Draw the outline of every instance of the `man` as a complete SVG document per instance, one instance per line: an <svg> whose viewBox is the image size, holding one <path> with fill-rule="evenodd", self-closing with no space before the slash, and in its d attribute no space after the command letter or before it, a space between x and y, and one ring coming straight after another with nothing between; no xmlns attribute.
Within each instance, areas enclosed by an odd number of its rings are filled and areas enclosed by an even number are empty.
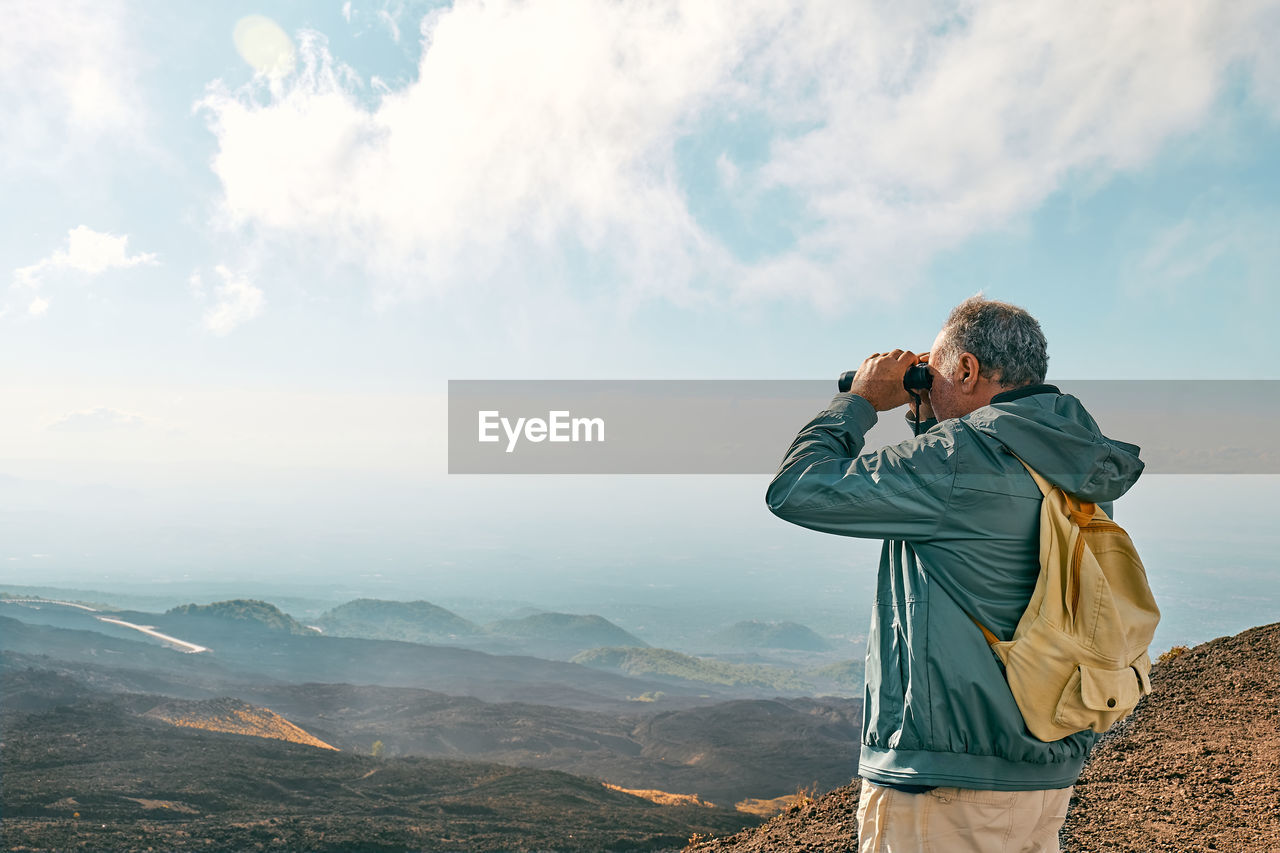
<svg viewBox="0 0 1280 853"><path fill-rule="evenodd" d="M1097 737L1087 730L1054 742L1041 742L1028 732L1002 672L976 620L1002 640L1010 639L1034 588L1039 569L1038 523L1042 494L1018 457L1069 494L1100 504L1105 511L1134 484L1142 470L1138 447L1106 438L1078 399L1043 383L1049 357L1039 323L1022 308L976 296L954 308L927 355L900 350L874 354L862 363L851 386L799 432L766 493L769 510L791 523L832 534L884 539L868 642L860 772L863 780L858 814L861 851L1058 851L1058 837L1075 782ZM933 383L907 418L921 417L919 436L864 454L864 434L877 422L877 414L910 402L901 382L909 366L925 360Z"/></svg>

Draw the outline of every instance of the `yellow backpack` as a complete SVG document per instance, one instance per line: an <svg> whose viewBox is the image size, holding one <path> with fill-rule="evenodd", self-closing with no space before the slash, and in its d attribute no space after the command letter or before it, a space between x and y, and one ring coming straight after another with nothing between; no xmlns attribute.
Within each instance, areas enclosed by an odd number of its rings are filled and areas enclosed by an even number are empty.
<svg viewBox="0 0 1280 853"><path fill-rule="evenodd" d="M1149 646L1160 617L1141 561L1128 534L1093 503L1079 501L1051 484L1023 462L1043 494L1040 518L1040 573L1030 602L1019 621L1012 640L1002 642L985 627L978 623L993 651L1005 666L1005 676L1029 731L1041 741L1055 741L1087 728L1100 733L1133 711L1140 699L1151 692Z"/></svg>

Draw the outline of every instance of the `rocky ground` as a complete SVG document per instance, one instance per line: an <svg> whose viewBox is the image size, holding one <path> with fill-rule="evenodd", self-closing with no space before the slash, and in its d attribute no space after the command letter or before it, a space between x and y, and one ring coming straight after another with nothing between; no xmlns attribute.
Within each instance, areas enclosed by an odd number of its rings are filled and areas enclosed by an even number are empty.
<svg viewBox="0 0 1280 853"><path fill-rule="evenodd" d="M1279 622L1207 643L1185 652L1168 654L1152 671L1155 692L1143 702L1133 716L1115 728L1098 744L1079 782L1062 836L1063 853L1134 853L1222 851L1237 853L1280 853L1280 626ZM754 853L765 851L856 851L858 783L797 805L762 826L725 837L695 840L685 852Z"/></svg>
<svg viewBox="0 0 1280 853"><path fill-rule="evenodd" d="M1280 852L1280 624L1272 624L1208 643L1161 663L1152 675L1157 691L1144 702L1138 713L1100 743L1080 782L1063 835L1065 849L1079 853L1099 851L1181 851L1256 851L1270 853Z"/></svg>

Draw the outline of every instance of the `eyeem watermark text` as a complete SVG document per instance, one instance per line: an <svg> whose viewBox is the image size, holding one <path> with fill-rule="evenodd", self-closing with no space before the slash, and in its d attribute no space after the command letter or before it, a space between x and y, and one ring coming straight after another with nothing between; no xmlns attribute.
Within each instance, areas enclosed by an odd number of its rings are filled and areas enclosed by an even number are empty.
<svg viewBox="0 0 1280 853"><path fill-rule="evenodd" d="M554 442L604 442L604 419L597 417L593 418L583 417L572 418L568 410L553 410L548 413L548 418L517 418L514 423L496 410L484 410L478 412L479 428L478 441L483 442L497 442L501 440L498 429L505 433L507 440L506 453L512 453L521 437L528 441L535 442L549 441Z"/></svg>
<svg viewBox="0 0 1280 853"><path fill-rule="evenodd" d="M828 409L837 390L834 376L821 380L448 380L448 469L450 474L772 475L801 427ZM1054 380L1063 393L1078 396L1110 437L1140 445L1146 476L1154 474L1280 474L1280 451L1274 439L1276 422L1280 422L1280 380L1223 380ZM912 438L912 430L898 412L882 416L866 436L860 453L874 453Z"/></svg>

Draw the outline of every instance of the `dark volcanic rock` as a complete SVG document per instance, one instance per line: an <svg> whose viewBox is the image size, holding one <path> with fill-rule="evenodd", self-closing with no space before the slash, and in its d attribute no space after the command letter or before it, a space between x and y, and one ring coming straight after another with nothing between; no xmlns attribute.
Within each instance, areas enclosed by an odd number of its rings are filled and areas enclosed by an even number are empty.
<svg viewBox="0 0 1280 853"><path fill-rule="evenodd" d="M208 678L188 679L0 651L0 672L6 709L31 711L107 698L139 715L165 704L201 719L240 714L246 708L223 708L229 697L270 710L324 742L343 750L366 754L381 740L385 757L415 756L472 760L558 771L600 779L626 788L694 795L729 808L742 799L775 797L813 786L820 792L847 783L856 768L861 702L839 698L742 700L659 712L646 703L632 703L631 713L601 713L526 702L489 702L420 689L325 683L288 684ZM203 657L166 652L172 659L193 660ZM238 726L221 726L222 730L241 731Z"/></svg>
<svg viewBox="0 0 1280 853"><path fill-rule="evenodd" d="M416 758L382 759L262 738L175 727L133 714L113 703L93 703L35 713L4 714L1 759L5 849L16 851L81 849L97 851L178 850L398 851L645 850L677 848L694 833L729 832L759 820L733 811L695 806L664 806L606 788L598 781L555 772L480 763Z"/></svg>
<svg viewBox="0 0 1280 853"><path fill-rule="evenodd" d="M725 777L723 788L733 789L728 779L746 777L753 780L750 797L771 798L795 793L797 789L813 786L823 791L848 783L857 769L862 702L854 700L775 699L734 701L683 711L656 714L638 724L633 736L643 747L643 756L685 766L689 775ZM705 782L697 790L718 803L722 786L712 787ZM687 785L676 790L690 790Z"/></svg>

